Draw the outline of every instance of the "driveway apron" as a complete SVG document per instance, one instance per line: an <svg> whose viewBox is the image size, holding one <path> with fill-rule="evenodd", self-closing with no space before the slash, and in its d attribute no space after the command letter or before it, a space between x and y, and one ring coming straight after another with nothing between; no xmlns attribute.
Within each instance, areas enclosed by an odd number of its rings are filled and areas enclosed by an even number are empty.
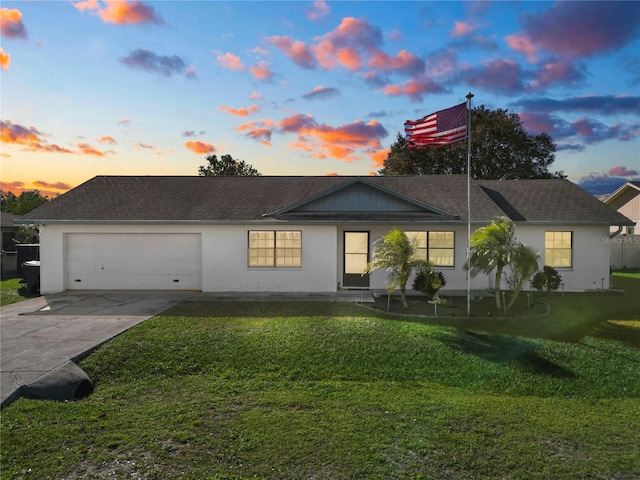
<svg viewBox="0 0 640 480"><path fill-rule="evenodd" d="M78 360L106 341L149 318L157 315L175 304L195 296L196 292L144 291L94 291L90 292L68 292L40 297L2 307L0 314L0 389L1 405L6 406L20 396L22 387L30 384L39 378L69 362Z"/></svg>

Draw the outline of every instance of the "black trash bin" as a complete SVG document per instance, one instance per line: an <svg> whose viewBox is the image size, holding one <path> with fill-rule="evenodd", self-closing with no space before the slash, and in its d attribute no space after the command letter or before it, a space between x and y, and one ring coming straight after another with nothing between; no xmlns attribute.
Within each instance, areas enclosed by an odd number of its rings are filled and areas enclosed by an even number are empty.
<svg viewBox="0 0 640 480"><path fill-rule="evenodd" d="M22 269L23 277L25 282L27 291L31 293L38 293L40 288L40 261L36 260L33 260L22 263Z"/></svg>

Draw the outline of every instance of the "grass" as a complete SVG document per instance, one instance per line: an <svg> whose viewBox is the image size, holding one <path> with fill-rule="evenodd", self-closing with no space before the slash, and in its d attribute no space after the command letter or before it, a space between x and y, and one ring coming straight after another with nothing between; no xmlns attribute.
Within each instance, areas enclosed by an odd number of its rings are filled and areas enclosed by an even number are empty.
<svg viewBox="0 0 640 480"><path fill-rule="evenodd" d="M26 288L21 285L19 278L9 278L0 280L0 305L7 305L19 302L29 298L32 298L38 295L27 292Z"/></svg>
<svg viewBox="0 0 640 480"><path fill-rule="evenodd" d="M638 332L640 324L634 293L623 296L590 295L550 298L551 316L511 319L470 319L467 325L435 325L439 319L389 317L380 312L350 304L306 302L276 303L189 302L177 306L113 339L80 364L97 385L94 394L84 400L66 403L20 399L2 411L2 479L36 478L245 479L431 479L633 479L640 475L640 343L614 341L597 329L608 324ZM531 335L507 335L520 322ZM579 331L589 333L571 342L549 338L578 336ZM630 287L640 289L640 279L629 278Z"/></svg>

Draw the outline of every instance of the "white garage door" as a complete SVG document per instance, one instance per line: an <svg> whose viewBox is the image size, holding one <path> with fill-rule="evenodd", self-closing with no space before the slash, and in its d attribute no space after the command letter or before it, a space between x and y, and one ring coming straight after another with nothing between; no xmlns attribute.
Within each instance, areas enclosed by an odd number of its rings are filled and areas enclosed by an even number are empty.
<svg viewBox="0 0 640 480"><path fill-rule="evenodd" d="M67 289L72 290L202 290L202 269L201 238L200 234L68 234L66 251L67 281Z"/></svg>

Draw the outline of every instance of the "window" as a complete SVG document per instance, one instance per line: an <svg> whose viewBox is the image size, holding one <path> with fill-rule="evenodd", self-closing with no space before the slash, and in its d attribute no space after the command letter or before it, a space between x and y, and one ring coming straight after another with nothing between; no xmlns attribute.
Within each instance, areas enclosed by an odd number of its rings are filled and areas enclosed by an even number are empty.
<svg viewBox="0 0 640 480"><path fill-rule="evenodd" d="M428 260L432 265L439 266L454 266L455 256L455 236L453 231L436 231L424 232L412 231L405 233L410 240L415 242L416 248L415 259L424 260Z"/></svg>
<svg viewBox="0 0 640 480"><path fill-rule="evenodd" d="M301 267L301 231L249 231L248 254L248 267Z"/></svg>
<svg viewBox="0 0 640 480"><path fill-rule="evenodd" d="M427 260L427 232L411 231L407 231L405 234L411 242L414 242L416 249L414 256L414 259L419 260Z"/></svg>
<svg viewBox="0 0 640 480"><path fill-rule="evenodd" d="M450 231L451 232L428 232L428 259L431 264L438 266L454 266L455 255L454 254L454 244L455 246L454 232Z"/></svg>
<svg viewBox="0 0 640 480"><path fill-rule="evenodd" d="M545 232L545 265L553 267L562 267L567 268L572 266L572 232Z"/></svg>

